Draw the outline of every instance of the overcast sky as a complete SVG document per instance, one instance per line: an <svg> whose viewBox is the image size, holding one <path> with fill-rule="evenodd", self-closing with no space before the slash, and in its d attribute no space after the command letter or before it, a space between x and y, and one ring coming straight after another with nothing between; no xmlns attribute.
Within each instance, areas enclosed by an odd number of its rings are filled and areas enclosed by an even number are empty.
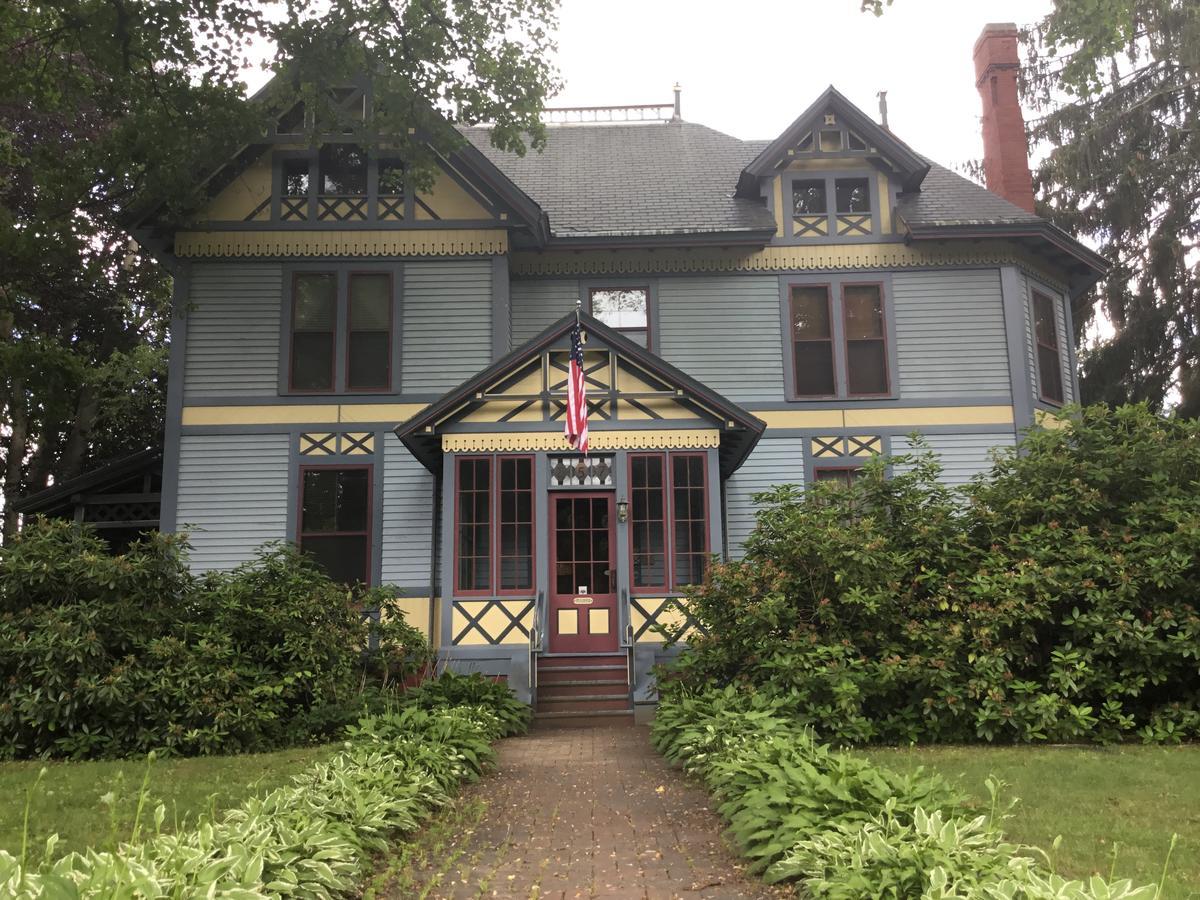
<svg viewBox="0 0 1200 900"><path fill-rule="evenodd" d="M983 26L996 20L1029 24L1049 13L1053 0L897 0L881 19L859 11L859 0L598 0L563 0L560 18L558 64L567 85L551 106L580 106L670 102L674 82L682 84L683 117L745 139L773 139L831 83L867 113L877 118L876 92L887 89L891 129L919 151L953 168L982 156L979 119L980 103L974 84L972 48Z"/></svg>

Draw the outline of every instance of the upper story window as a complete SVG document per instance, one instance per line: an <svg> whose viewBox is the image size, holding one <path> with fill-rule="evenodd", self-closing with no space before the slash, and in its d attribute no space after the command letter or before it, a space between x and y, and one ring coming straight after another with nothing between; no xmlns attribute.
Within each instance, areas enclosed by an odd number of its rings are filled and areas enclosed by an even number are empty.
<svg viewBox="0 0 1200 900"><path fill-rule="evenodd" d="M788 294L790 396L794 399L833 399L843 397L875 397L888 395L891 389L884 289L882 284L835 281L831 283L790 285Z"/></svg>
<svg viewBox="0 0 1200 900"><path fill-rule="evenodd" d="M360 148L351 144L327 144L319 151L318 164L320 183L320 193L324 196L358 196L367 194L367 160L365 152Z"/></svg>
<svg viewBox="0 0 1200 900"><path fill-rule="evenodd" d="M590 313L601 322L622 333L642 346L649 346L649 322L650 292L648 287L592 288L589 293Z"/></svg>
<svg viewBox="0 0 1200 900"><path fill-rule="evenodd" d="M791 179L792 214L791 234L793 238L810 239L833 235L839 238L855 238L869 236L875 233L875 200L873 196L872 179L866 176L843 176L832 175L817 177L805 175Z"/></svg>
<svg viewBox="0 0 1200 900"><path fill-rule="evenodd" d="M1042 400L1060 405L1064 402L1063 371L1057 322L1056 301L1051 297L1035 289L1032 293L1032 301L1035 331L1039 396Z"/></svg>
<svg viewBox="0 0 1200 900"><path fill-rule="evenodd" d="M393 281L390 272L332 272L302 271L293 275L288 364L288 387L292 392L389 391L392 386Z"/></svg>

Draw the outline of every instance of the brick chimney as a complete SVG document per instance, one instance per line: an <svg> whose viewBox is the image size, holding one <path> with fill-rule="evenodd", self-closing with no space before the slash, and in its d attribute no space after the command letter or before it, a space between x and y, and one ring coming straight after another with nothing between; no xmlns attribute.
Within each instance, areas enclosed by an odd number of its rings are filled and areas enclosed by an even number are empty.
<svg viewBox="0 0 1200 900"><path fill-rule="evenodd" d="M994 23L986 25L974 47L974 59L978 89L982 102L982 122L985 182L988 189L1029 212L1034 212L1034 200L1028 150L1023 117L1019 102L1017 82L1020 65L1018 51L1018 29L1014 23Z"/></svg>

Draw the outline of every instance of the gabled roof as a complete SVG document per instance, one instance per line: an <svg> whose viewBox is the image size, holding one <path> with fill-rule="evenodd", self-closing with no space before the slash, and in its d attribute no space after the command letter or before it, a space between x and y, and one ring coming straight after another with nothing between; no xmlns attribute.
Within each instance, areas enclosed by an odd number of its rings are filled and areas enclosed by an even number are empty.
<svg viewBox="0 0 1200 900"><path fill-rule="evenodd" d="M498 150L490 144L487 128L462 128L470 143L541 204L547 213L555 243L685 237L693 244L708 238L714 243L764 243L775 233L775 220L759 199L733 196L740 170L761 150L764 142L745 142L700 124L678 121L582 126L548 126L544 152L520 156Z"/></svg>
<svg viewBox="0 0 1200 900"><path fill-rule="evenodd" d="M162 449L151 448L135 453L52 486L36 493L23 496L11 501L11 508L18 513L49 513L61 506L70 504L72 497L77 494L101 491L105 488L117 484L131 477L149 470L161 474L162 462Z"/></svg>
<svg viewBox="0 0 1200 900"><path fill-rule="evenodd" d="M738 193L747 196L758 196L758 179L774 174L780 166L790 161L788 154L806 134L818 127L826 113L832 112L880 156L892 164L901 173L901 182L905 190L917 190L929 168L929 163L906 144L874 121L846 98L831 85L781 134L767 145L744 169L738 184Z"/></svg>
<svg viewBox="0 0 1200 900"><path fill-rule="evenodd" d="M737 469L749 454L767 426L763 421L588 314L580 312L579 320L588 334L642 369L665 382L708 410L714 419L719 418L721 440L719 453L722 477L727 477ZM417 459L432 472L440 471L442 457L438 425L464 405L517 371L534 357L564 341L576 321L576 313L569 313L522 346L450 391L439 400L393 430ZM593 429L593 434L602 427L597 424Z"/></svg>

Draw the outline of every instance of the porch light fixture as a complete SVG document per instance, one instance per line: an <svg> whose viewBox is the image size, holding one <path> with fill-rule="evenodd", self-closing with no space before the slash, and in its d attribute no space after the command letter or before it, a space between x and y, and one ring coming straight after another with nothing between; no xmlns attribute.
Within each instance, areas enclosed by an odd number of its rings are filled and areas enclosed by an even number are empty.
<svg viewBox="0 0 1200 900"><path fill-rule="evenodd" d="M617 501L617 518L619 523L624 524L628 518L629 505L627 500L623 497Z"/></svg>

